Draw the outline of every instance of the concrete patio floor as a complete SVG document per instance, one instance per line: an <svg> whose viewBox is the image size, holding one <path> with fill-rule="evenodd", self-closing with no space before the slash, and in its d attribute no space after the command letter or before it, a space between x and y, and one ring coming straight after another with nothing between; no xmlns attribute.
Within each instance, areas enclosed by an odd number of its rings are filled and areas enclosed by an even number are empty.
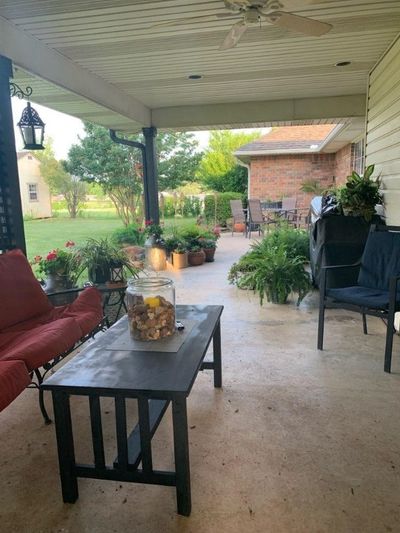
<svg viewBox="0 0 400 533"><path fill-rule="evenodd" d="M211 372L200 373L188 401L189 414L192 494L192 515L188 518L176 515L175 488L79 479L80 499L73 505L63 505L60 490L54 428L43 424L37 404L37 391L27 390L0 415L0 531L6 533L19 532L126 532L239 532L400 532L400 416L400 341L395 337L393 374L383 373L384 325L377 319L369 318L370 335L363 336L360 316L331 309L327 314L324 353L316 350L317 294L310 295L298 309L293 302L284 306L266 304L261 308L254 294L231 287L226 280L228 268L249 246L243 235L222 236L214 263L170 274L176 281L178 303L212 303L225 305L222 321L223 370L223 390L213 390ZM89 434L87 403L74 397L73 407L77 456L83 462L91 457L91 448L86 445ZM171 417L169 411L154 437L155 465L170 468L173 462ZM114 438L113 405L103 401L105 438L110 445ZM129 417L134 418L136 407L132 404ZM107 455L111 460L114 452L109 445Z"/></svg>

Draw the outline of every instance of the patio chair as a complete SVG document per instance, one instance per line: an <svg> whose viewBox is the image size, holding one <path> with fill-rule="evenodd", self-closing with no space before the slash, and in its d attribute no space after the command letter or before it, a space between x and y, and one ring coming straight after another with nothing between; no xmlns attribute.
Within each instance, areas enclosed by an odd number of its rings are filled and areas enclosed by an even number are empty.
<svg viewBox="0 0 400 533"><path fill-rule="evenodd" d="M251 231L258 231L259 235L264 234L265 219L262 212L261 203L259 199L248 199L248 211L247 230L247 234L251 239Z"/></svg>
<svg viewBox="0 0 400 533"><path fill-rule="evenodd" d="M398 282L400 278L400 227L390 226L371 226L371 228L360 263L350 265L330 266L322 267L321 272L318 335L317 349L323 350L324 324L325 308L341 308L361 313L362 317L364 334L368 334L366 315L382 318L386 324L386 342L384 360L384 372L391 372L392 351L394 328L394 314L400 310L400 286ZM326 288L326 282L328 270L339 269L359 269L357 285L353 286L337 288Z"/></svg>
<svg viewBox="0 0 400 533"><path fill-rule="evenodd" d="M233 221L232 226L232 235L233 237L235 223L236 224L244 224L244 228L243 235L246 235L247 223L245 214L243 210L243 205L241 200L230 200L230 204Z"/></svg>
<svg viewBox="0 0 400 533"><path fill-rule="evenodd" d="M281 216L291 225L297 227L300 221L300 216L297 210L297 197L288 197L282 199L282 205Z"/></svg>

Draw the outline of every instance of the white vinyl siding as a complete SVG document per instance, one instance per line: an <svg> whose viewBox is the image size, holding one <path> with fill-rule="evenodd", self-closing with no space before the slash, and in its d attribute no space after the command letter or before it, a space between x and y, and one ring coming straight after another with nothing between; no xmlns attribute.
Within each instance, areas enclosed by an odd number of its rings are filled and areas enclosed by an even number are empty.
<svg viewBox="0 0 400 533"><path fill-rule="evenodd" d="M367 121L366 154L366 164L376 164L376 174L380 174L383 182L383 190L386 212L387 224L400 225L400 35L395 42L372 71L369 78L369 87Z"/></svg>

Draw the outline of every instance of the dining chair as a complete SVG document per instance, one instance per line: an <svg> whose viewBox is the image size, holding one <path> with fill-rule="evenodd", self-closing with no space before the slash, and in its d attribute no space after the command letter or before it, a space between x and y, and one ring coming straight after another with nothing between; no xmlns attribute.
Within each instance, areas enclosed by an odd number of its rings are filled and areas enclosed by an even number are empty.
<svg viewBox="0 0 400 533"><path fill-rule="evenodd" d="M242 201L240 200L230 200L230 204L232 217L233 218L232 229L232 235L233 237L235 223L236 224L240 223L244 225L244 228L243 235L245 235L247 230L247 223L245 214L243 208Z"/></svg>
<svg viewBox="0 0 400 533"><path fill-rule="evenodd" d="M300 221L300 216L297 210L297 197L287 197L282 199L282 203L281 216L291 225L297 227Z"/></svg>
<svg viewBox="0 0 400 533"><path fill-rule="evenodd" d="M248 199L248 211L247 230L247 234L251 239L251 231L258 231L259 235L264 234L264 228L265 220L262 212L261 203L259 199Z"/></svg>

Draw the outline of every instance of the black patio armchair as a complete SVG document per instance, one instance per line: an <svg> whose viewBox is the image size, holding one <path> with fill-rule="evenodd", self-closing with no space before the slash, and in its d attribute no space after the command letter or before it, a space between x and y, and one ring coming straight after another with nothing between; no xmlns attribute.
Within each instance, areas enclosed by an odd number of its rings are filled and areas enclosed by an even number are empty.
<svg viewBox="0 0 400 533"><path fill-rule="evenodd" d="M360 262L352 265L326 266L321 269L318 339L317 345L318 349L323 350L325 308L341 308L358 312L362 315L363 331L367 335L367 315L382 318L386 324L386 340L384 360L384 372L391 372L391 367L394 327L394 315L400 308L400 227L392 226L372 226ZM359 269L357 285L338 288L326 288L327 273L330 269Z"/></svg>

